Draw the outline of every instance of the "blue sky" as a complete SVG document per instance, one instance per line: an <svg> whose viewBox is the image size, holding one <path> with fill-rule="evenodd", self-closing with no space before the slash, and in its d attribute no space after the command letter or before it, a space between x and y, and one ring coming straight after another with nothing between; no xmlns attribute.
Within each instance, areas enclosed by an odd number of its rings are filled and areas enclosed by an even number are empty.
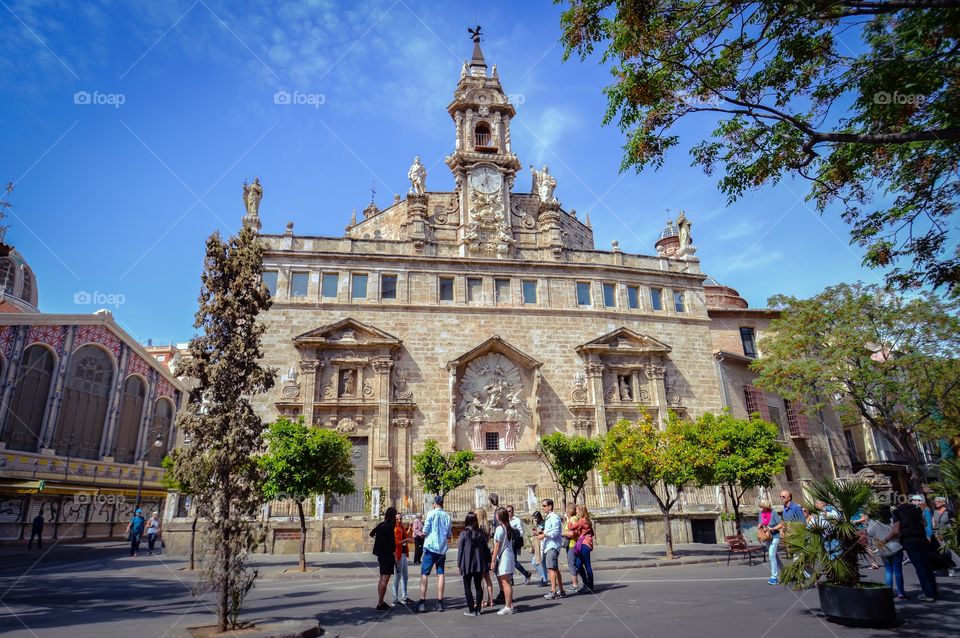
<svg viewBox="0 0 960 638"><path fill-rule="evenodd" d="M848 230L836 213L820 217L804 199L806 184L792 181L751 193L728 207L713 178L691 165L688 149L713 127L706 117L678 127L682 143L659 171L619 173L623 136L614 126L602 127L608 71L595 60L562 62L559 20L562 7L548 2L422 2L395 0L348 3L313 1L272 3L208 0L74 3L68 0L35 0L3 3L0 31L5 98L0 105L4 141L0 177L17 181L7 240L20 250L38 274L41 309L46 312L91 312L104 305L75 303L78 291L113 295L115 317L138 340L183 341L191 337L205 237L215 230L228 235L240 228L242 180L259 176L265 188L261 212L265 232L281 232L290 220L299 234L340 236L353 208L361 211L370 201L372 183L381 208L409 187L405 174L415 154L428 166L428 190L453 190L453 178L441 159L453 149L453 125L446 111L463 62L473 48L465 28L479 20L486 36L482 45L488 64L497 64L505 91L514 97L518 113L512 127L513 147L523 163L548 163L558 182L556 194L567 208L590 214L598 249L608 249L615 238L625 251L649 254L670 210L687 212L704 270L739 290L755 308L780 291L805 297L841 280L879 281L881 274L861 268L861 250L848 244ZM300 92L306 104L286 105L273 102L277 91ZM525 173L516 187L524 192L530 187Z"/></svg>

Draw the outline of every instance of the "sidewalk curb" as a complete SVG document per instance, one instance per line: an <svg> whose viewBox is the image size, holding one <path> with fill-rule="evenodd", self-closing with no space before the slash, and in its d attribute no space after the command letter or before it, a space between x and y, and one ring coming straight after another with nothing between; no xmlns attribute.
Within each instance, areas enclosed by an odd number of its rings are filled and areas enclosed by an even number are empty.
<svg viewBox="0 0 960 638"><path fill-rule="evenodd" d="M593 566L593 571L617 571L652 568L679 567L697 565L722 564L726 562L726 558L718 557L686 558L681 557L673 560L661 559L639 563L627 563L620 565L606 565L602 564ZM332 574L322 568L315 568L306 572L299 572L294 569L271 573L261 572L259 578L266 580L278 580L317 579L327 577L340 580L353 579L359 580L376 577L376 568L371 566L370 573L359 573L355 572Z"/></svg>

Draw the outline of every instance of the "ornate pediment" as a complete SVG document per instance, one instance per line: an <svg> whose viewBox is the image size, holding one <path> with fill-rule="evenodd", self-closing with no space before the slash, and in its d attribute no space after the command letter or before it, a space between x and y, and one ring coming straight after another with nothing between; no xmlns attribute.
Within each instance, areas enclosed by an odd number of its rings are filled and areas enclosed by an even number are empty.
<svg viewBox="0 0 960 638"><path fill-rule="evenodd" d="M449 361L447 365L448 369L457 367L468 361L490 352L498 352L505 355L522 366L528 369L533 369L538 368L543 364L510 344L499 336L493 336L474 348L453 360Z"/></svg>
<svg viewBox="0 0 960 638"><path fill-rule="evenodd" d="M348 349L361 348L386 348L391 349L398 348L402 343L398 338L374 327L351 318L346 318L337 322L320 327L298 336L293 339L294 344L298 349L309 348L331 349L336 348Z"/></svg>
<svg viewBox="0 0 960 638"><path fill-rule="evenodd" d="M632 356L651 355L661 357L665 356L671 352L671 347L655 338L637 333L624 326L602 336L578 346L576 350L580 355L593 354L612 356Z"/></svg>

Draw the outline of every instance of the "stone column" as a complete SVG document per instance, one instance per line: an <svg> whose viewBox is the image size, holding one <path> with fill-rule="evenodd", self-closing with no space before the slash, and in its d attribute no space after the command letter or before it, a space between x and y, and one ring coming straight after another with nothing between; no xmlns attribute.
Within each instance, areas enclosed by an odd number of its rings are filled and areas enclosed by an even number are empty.
<svg viewBox="0 0 960 638"><path fill-rule="evenodd" d="M410 428L413 422L411 418L404 416L395 416L393 420L393 425L396 429L396 479L400 501L405 508L410 497L411 481L409 468L411 452L410 445Z"/></svg>
<svg viewBox="0 0 960 638"><path fill-rule="evenodd" d="M0 414L8 417L0 419L0 445L3 445L3 434L6 429L7 421L13 418L9 413L17 376L21 362L29 326L9 326L8 329L15 332L14 343L8 360L6 373L3 381L2 394L0 394Z"/></svg>
<svg viewBox="0 0 960 638"><path fill-rule="evenodd" d="M511 142L510 125L509 127L510 120L510 116L503 116L504 138L504 147L506 153L512 153Z"/></svg>
<svg viewBox="0 0 960 638"><path fill-rule="evenodd" d="M322 370L323 363L315 359L308 359L299 361L299 368L301 375L301 389L303 405L303 414L306 425L313 425L314 405L316 398L316 383L318 371Z"/></svg>
<svg viewBox="0 0 960 638"><path fill-rule="evenodd" d="M371 516L378 519L383 496L381 486L375 486L371 488Z"/></svg>
<svg viewBox="0 0 960 638"><path fill-rule="evenodd" d="M71 360L76 327L71 325L66 332L61 352L58 352L59 358L53 381L53 386L47 408L47 414L39 437L42 444L48 446L54 433L61 403L66 374Z"/></svg>
<svg viewBox="0 0 960 638"><path fill-rule="evenodd" d="M455 113L455 124L456 130L455 149L460 151L463 146L463 114L459 111Z"/></svg>
<svg viewBox="0 0 960 638"><path fill-rule="evenodd" d="M466 114L464 130L465 144L464 143L465 150L471 151L474 150L473 145L473 113L472 109L467 109Z"/></svg>
<svg viewBox="0 0 960 638"><path fill-rule="evenodd" d="M426 231L426 222L428 211L428 199L426 195L408 195L407 199L408 223L410 226L410 232L409 236L414 245L417 250L421 250L427 238Z"/></svg>
<svg viewBox="0 0 960 638"><path fill-rule="evenodd" d="M394 364L390 359L376 359L371 362L377 378L378 416L372 432L375 441L374 460L373 466L376 474L375 481L389 490L391 481L390 472L392 465L390 457L390 431L391 427L390 398L391 391L390 372ZM383 474L386 474L385 481Z"/></svg>
<svg viewBox="0 0 960 638"><path fill-rule="evenodd" d="M455 450L456 446L456 395L455 391L456 387L456 368L452 366L448 369L448 398L449 402L448 429L449 446L451 451Z"/></svg>
<svg viewBox="0 0 960 638"><path fill-rule="evenodd" d="M113 459L113 442L122 401L122 393L129 361L131 355L130 348L125 344L121 344L121 353L117 368L117 373L114 383L114 388L111 394L110 402L107 413L108 415L107 424L104 430L100 447L99 456Z"/></svg>
<svg viewBox="0 0 960 638"><path fill-rule="evenodd" d="M667 398L664 381L665 377L665 369L662 365L648 364L645 368L645 373L650 380L653 391L653 398L658 406L659 418L659 425L661 429L665 428L668 416L668 409Z"/></svg>
<svg viewBox="0 0 960 638"><path fill-rule="evenodd" d="M601 436L607 432L607 426L605 414L605 400L603 382L603 374L604 366L601 364L593 362L585 364L588 386L592 388L592 392L595 408L596 433Z"/></svg>
<svg viewBox="0 0 960 638"><path fill-rule="evenodd" d="M149 450L145 447L153 444L149 439L150 429L155 410L155 404L157 397L158 374L155 370L151 369L148 375L148 384L146 396L146 402L138 433L137 444L135 451L134 462L142 462L139 456L149 454Z"/></svg>

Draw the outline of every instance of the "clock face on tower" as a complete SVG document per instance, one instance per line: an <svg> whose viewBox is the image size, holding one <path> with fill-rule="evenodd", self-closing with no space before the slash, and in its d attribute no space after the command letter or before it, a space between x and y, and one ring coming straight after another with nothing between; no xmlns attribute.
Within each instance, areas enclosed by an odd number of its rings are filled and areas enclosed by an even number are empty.
<svg viewBox="0 0 960 638"><path fill-rule="evenodd" d="M497 171L489 167L480 167L471 172L469 180L472 187L478 191L488 194L498 191L502 184L502 175Z"/></svg>

